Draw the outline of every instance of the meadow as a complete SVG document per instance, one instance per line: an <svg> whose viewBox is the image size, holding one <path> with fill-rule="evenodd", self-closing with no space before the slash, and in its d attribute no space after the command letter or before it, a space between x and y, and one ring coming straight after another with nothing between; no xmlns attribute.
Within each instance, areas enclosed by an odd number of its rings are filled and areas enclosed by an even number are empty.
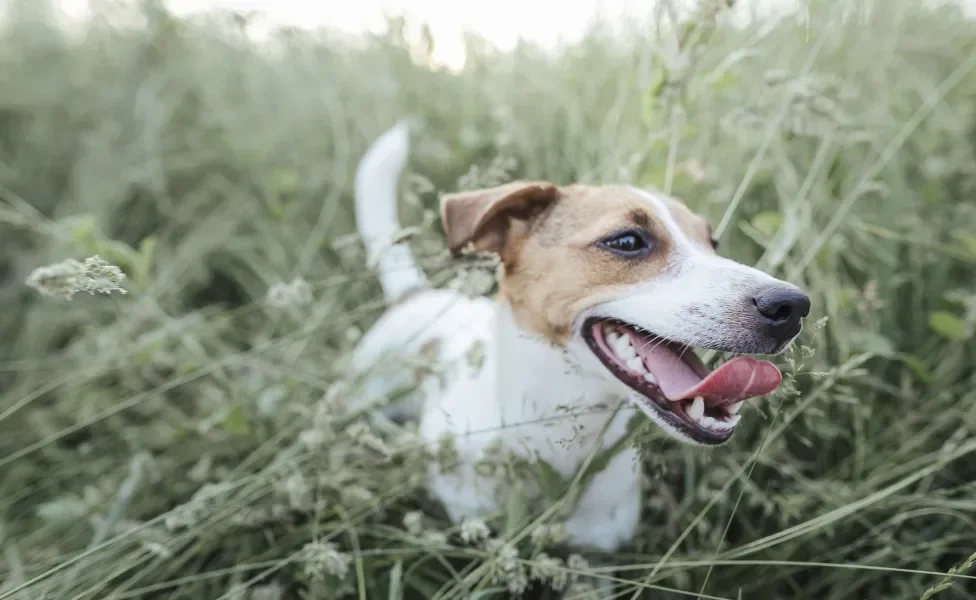
<svg viewBox="0 0 976 600"><path fill-rule="evenodd" d="M431 39L409 39L396 19L383 36L352 38L331 31L280 30L264 42L250 38L246 14L191 20L174 17L151 0L124 9L105 2L93 23L80 30L59 26L36 0L13 0L0 30L0 583L0 600L513 598L516 594L591 599L596 578L614 579L620 599L976 599L976 24L951 5L930 6L911 0L816 2L790 18L731 27L722 1L703 1L691 19L675 23L663 12L657 32L611 31L596 24L584 39L552 54L526 44L504 54L471 36L465 68L457 72L430 65ZM814 311L800 341L779 361L788 385L748 410L731 445L709 453L677 444L650 425L634 433L647 473L642 535L614 557L577 552L561 543L558 517L514 495L498 517L452 527L421 487L425 464L451 461L451 446L425 452L412 427L351 409L357 388L344 359L384 306L354 226L351 185L357 162L373 139L402 117L415 123L413 154L402 186L404 235L434 282L488 295L495 284L491 261L450 261L436 213L438 194L520 178L651 185L680 197L713 222L724 254L795 282L812 295ZM501 457L485 467L525 478L520 467Z"/></svg>

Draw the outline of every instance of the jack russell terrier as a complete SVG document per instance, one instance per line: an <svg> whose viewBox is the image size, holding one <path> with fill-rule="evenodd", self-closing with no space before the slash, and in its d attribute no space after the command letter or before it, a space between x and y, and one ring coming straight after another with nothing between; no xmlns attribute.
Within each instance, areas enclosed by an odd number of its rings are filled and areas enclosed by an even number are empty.
<svg viewBox="0 0 976 600"><path fill-rule="evenodd" d="M798 336L811 300L798 287L717 255L710 225L677 200L647 189L623 185L557 185L542 181L517 181L491 188L445 195L439 208L450 251L466 248L498 254L504 267L496 299L469 297L453 290L432 288L404 244L390 244L401 230L397 214L397 186L410 147L407 124L398 124L377 139L361 160L356 175L356 219L367 251L376 258L380 283L390 308L360 340L352 358L355 371L367 373L388 360L386 354L436 349L436 360L450 367L442 378L428 377L419 384L418 403L406 409L419 417L419 435L435 450L445 434L453 437L460 465L448 473L431 466L427 486L454 522L500 513L505 495L503 480L476 467L486 449L499 446L522 457L543 459L564 478L571 478L595 448L610 448L624 436L629 418L637 408L677 440L701 446L718 446L732 438L743 401L774 392L783 376L772 362L739 355L711 372L692 350L697 348L744 354L779 354ZM626 447L590 480L565 524L568 542L581 549L613 551L630 541L638 527L642 505L637 451ZM376 399L413 380L373 376L364 393ZM484 358L480 366L465 358L473 344L482 344ZM604 407L622 402L630 411L608 412ZM594 408L568 417L564 407Z"/></svg>

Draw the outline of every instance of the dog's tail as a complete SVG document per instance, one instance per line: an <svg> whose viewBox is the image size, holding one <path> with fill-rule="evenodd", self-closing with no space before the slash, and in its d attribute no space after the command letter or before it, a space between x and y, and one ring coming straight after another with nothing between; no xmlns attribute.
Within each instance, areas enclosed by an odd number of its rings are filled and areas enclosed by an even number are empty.
<svg viewBox="0 0 976 600"><path fill-rule="evenodd" d="M430 285L424 273L416 264L408 246L404 243L396 243L395 237L401 229L397 212L398 181L406 163L409 150L409 125L402 120L375 140L358 165L355 180L355 214L359 232L364 242L370 261L375 261L385 299L389 303L395 302L407 293Z"/></svg>

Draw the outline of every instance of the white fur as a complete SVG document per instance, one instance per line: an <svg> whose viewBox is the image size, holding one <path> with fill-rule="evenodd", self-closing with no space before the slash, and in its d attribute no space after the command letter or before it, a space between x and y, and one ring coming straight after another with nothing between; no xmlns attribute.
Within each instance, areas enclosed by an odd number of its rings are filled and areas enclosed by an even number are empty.
<svg viewBox="0 0 976 600"><path fill-rule="evenodd" d="M397 214L397 188L399 176L405 165L409 149L409 130L407 122L400 122L377 139L360 162L355 177L356 213L357 225L371 261L377 261L381 283L387 302L393 302L409 291L427 285L427 280L423 272L416 266L407 246L400 244L390 245L401 228Z"/></svg>
<svg viewBox="0 0 976 600"><path fill-rule="evenodd" d="M634 409L628 405L614 414L614 405L622 400L617 380L580 370L568 354L543 341L523 334L515 323L507 305L480 298L468 298L450 290L430 290L413 297L384 315L366 334L354 354L354 367L360 371L372 368L385 351L416 352L427 340L441 340L444 378L427 377L410 410L397 409L398 415L421 409L420 434L434 450L445 433L451 436L462 461L457 472L443 473L434 467L429 474L429 488L456 522L468 517L498 514L508 493L498 479L477 474L476 465L493 445L527 459L542 458L566 478L572 477L598 444L603 449L619 440ZM641 515L637 452L629 449L619 453L596 478L581 498L573 515L565 524L572 544L610 552L631 539ZM370 395L375 397L393 390L398 382L374 375ZM468 350L481 343L485 359L479 368L469 359Z"/></svg>
<svg viewBox="0 0 976 600"><path fill-rule="evenodd" d="M427 485L456 523L466 517L491 515L501 510L507 491L501 478L478 473L476 465L493 444L529 459L541 457L565 477L572 477L595 448L607 448L625 435L625 425L635 411L634 392L609 373L583 341L579 331L582 320L591 315L615 317L689 345L743 345L744 325L736 324L728 307L745 302L764 284L786 285L752 268L710 255L688 238L660 199L645 190L635 190L666 224L677 248L666 275L636 286L580 315L573 341L561 349L521 330L505 301L469 298L451 290L428 290L411 297L385 314L364 336L352 357L357 372L393 366L393 376L374 371L366 394L373 399L414 381L399 352L416 353L428 342L437 340L443 376L426 378L417 394L398 412L420 416L420 434L433 450L445 434L452 436L461 459L458 471L447 473L432 467ZM618 454L593 481L565 525L573 545L611 552L628 542L637 530L641 512L640 477L637 453L629 448ZM404 141L388 134L374 144L358 173L357 215L364 235L388 231L395 222L395 180L404 161L390 155L407 150ZM379 261L380 277L387 297L395 297L407 287L393 262ZM691 441L649 410L649 415L674 438ZM471 361L469 350L480 344L485 362ZM625 408L615 413L613 408L624 401ZM417 284L416 273L408 283Z"/></svg>

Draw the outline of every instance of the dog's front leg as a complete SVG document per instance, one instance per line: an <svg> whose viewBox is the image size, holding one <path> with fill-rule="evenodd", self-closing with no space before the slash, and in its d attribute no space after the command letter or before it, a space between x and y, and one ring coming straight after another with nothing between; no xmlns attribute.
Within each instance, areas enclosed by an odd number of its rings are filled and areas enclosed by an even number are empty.
<svg viewBox="0 0 976 600"><path fill-rule="evenodd" d="M591 479L574 512L565 524L570 543L576 546L606 552L614 552L633 538L638 528L641 510L641 499L639 461L635 450L628 448L621 452L598 474ZM596 582L603 597L612 597L612 581L598 577Z"/></svg>
<svg viewBox="0 0 976 600"><path fill-rule="evenodd" d="M576 508L565 524L570 543L574 545L611 553L630 540L636 532L640 516L640 480L638 456L635 450L627 448L611 460L603 470L590 479L588 486L580 498Z"/></svg>

